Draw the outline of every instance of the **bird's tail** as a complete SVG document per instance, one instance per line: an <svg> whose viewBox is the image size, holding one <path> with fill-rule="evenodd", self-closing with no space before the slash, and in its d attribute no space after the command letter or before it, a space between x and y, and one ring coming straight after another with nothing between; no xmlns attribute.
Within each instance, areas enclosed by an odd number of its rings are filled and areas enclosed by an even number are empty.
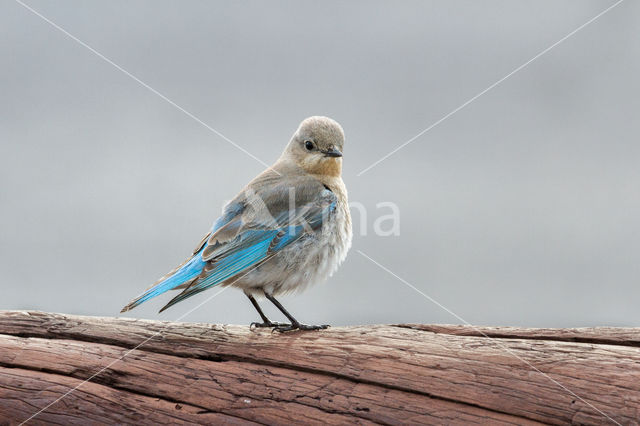
<svg viewBox="0 0 640 426"><path fill-rule="evenodd" d="M161 279L154 285L126 305L120 312L123 313L132 309L152 298L164 293L169 290L175 289L183 284L193 280L199 276L204 268L205 262L202 260L201 251L199 251L191 258L177 269Z"/></svg>

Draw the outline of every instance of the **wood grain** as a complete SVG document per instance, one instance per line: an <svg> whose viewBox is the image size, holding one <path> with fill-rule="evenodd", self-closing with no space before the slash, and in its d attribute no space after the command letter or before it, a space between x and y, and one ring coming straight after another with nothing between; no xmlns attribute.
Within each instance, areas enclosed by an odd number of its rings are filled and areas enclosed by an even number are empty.
<svg viewBox="0 0 640 426"><path fill-rule="evenodd" d="M38 312L0 311L0 423L18 424L79 385L79 387L32 419L29 423L90 424L226 423L255 424L536 424L637 424L640 417L640 328L555 329L534 329L432 325L383 325L336 327L321 331L280 334L238 326L148 321L119 318L86 317Z"/></svg>

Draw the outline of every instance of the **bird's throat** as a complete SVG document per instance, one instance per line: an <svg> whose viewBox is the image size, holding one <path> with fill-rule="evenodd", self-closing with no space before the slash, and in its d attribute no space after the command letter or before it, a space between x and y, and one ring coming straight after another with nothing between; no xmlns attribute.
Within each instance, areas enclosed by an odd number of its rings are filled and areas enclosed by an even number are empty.
<svg viewBox="0 0 640 426"><path fill-rule="evenodd" d="M312 174L321 175L331 177L340 177L342 169L342 158L337 158L325 157L320 161L314 164L310 164L306 167L308 172Z"/></svg>

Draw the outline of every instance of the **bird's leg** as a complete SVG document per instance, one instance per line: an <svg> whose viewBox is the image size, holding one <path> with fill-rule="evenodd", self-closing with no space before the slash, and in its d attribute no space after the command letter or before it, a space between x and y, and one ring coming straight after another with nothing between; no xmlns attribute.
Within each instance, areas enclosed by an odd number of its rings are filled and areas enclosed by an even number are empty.
<svg viewBox="0 0 640 426"><path fill-rule="evenodd" d="M273 327L290 326L290 324L274 322L270 321L266 316L259 305L257 301L251 294L245 293L259 314L263 322L261 323L257 322L253 322L250 324L250 328L255 327L259 328L268 327Z"/></svg>
<svg viewBox="0 0 640 426"><path fill-rule="evenodd" d="M270 301L291 321L291 325L275 326L274 331L284 332L298 329L301 330L314 330L325 329L329 327L329 325L307 325L299 323L282 305L277 299L270 294L265 291L264 293L266 298Z"/></svg>

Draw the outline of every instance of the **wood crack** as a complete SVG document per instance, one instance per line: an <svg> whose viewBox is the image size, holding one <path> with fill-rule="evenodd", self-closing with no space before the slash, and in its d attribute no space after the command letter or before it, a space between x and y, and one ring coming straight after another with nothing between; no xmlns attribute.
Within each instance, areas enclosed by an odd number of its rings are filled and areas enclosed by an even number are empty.
<svg viewBox="0 0 640 426"><path fill-rule="evenodd" d="M546 341L567 342L587 344L640 347L640 329L633 332L638 334L629 339L609 337L599 337L591 335L580 335L580 331L571 332L571 331L557 335L553 335L551 329L542 329L543 331L535 329L519 329L521 331L501 332L482 327L462 326L439 326L404 324L394 324L390 326L401 328L447 335L462 337L479 337L501 339L517 339Z"/></svg>

